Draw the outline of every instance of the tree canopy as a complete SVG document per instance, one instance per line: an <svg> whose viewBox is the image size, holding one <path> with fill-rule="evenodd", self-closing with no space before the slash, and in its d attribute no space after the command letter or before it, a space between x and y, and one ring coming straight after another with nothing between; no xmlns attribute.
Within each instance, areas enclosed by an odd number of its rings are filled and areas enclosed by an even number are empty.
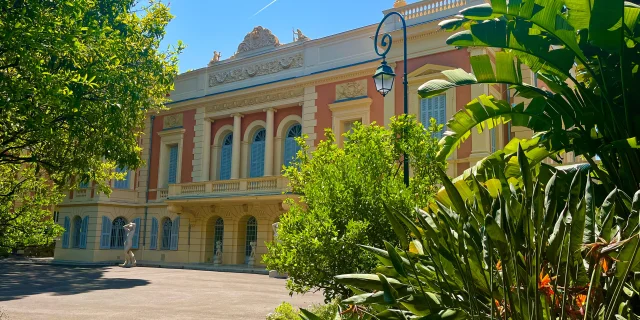
<svg viewBox="0 0 640 320"><path fill-rule="evenodd" d="M113 168L136 168L142 164L139 142L145 116L148 112L162 108L177 73L177 55L183 48L181 43L165 49L160 48L166 26L172 18L167 6L154 0L143 6L132 0L78 0L72 1L0 0L0 240L0 247L47 243L54 235L35 239L24 234L18 238L12 238L18 229L39 233L43 226L51 230L56 229L50 219L45 218L46 210L61 200L58 193L82 181L94 181L101 192L110 192L106 180L116 177ZM28 185L34 192L24 188Z"/></svg>
<svg viewBox="0 0 640 320"><path fill-rule="evenodd" d="M305 292L311 290L323 290L326 300L349 293L345 287L337 283L333 277L342 273L363 272L371 271L376 265L376 257L363 251L358 245L362 244L370 246L383 245L384 240L397 244L407 239L397 239L392 226L401 227L399 223L386 219L385 206L411 214L416 206L425 206L438 189L437 169L443 164L436 161L437 143L426 128L411 116L392 121L389 129L374 124L367 126L356 124L351 132L344 135L344 148L339 147L332 132L327 129L326 140L319 143L316 150L310 153L304 143L304 139L299 141L303 147L295 164L285 169L285 176L290 179L291 192L300 195L300 202L291 204L290 210L280 218L278 238L274 243L268 244L269 252L264 258L268 268L289 274L288 288L294 292ZM411 167L415 169L409 188L405 187L403 180L402 157L403 152L408 153ZM435 123L431 130L437 130Z"/></svg>

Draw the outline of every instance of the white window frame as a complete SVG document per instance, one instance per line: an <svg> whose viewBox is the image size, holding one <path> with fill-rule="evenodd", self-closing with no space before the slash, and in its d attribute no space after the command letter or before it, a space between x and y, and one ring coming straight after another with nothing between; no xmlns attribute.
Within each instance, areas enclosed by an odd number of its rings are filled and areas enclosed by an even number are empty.
<svg viewBox="0 0 640 320"><path fill-rule="evenodd" d="M344 134L344 124L351 121L358 120L364 125L370 125L370 110L373 100L367 97L359 99L349 100L337 103L329 104L329 108L332 112L332 129L339 147L342 147L344 138L342 135Z"/></svg>
<svg viewBox="0 0 640 320"><path fill-rule="evenodd" d="M170 146L178 144L178 156L176 178L176 182L177 184L181 183L182 159L185 129L181 128L175 128L177 129L164 130L157 133L161 137L160 148L160 152L158 176L158 188L161 189L168 188L168 176L169 162Z"/></svg>

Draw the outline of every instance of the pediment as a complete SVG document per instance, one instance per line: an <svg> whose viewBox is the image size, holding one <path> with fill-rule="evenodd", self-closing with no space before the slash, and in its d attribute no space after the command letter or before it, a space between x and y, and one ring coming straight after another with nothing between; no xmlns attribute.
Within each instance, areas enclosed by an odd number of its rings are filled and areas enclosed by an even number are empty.
<svg viewBox="0 0 640 320"><path fill-rule="evenodd" d="M426 81L442 77L441 72L445 70L452 70L456 68L446 66L431 64L426 64L421 67L408 74L408 81L411 82L422 81Z"/></svg>

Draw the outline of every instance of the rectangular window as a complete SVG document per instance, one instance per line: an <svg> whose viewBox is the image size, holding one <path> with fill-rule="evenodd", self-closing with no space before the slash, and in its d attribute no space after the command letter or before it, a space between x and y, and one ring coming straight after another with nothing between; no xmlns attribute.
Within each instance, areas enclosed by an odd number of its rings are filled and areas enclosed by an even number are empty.
<svg viewBox="0 0 640 320"><path fill-rule="evenodd" d="M177 179L178 161L178 145L174 145L169 147L170 148L169 157L168 178L168 183L171 184L175 184Z"/></svg>
<svg viewBox="0 0 640 320"><path fill-rule="evenodd" d="M446 125L447 118L446 111L446 95L442 94L434 97L428 98L424 98L420 99L420 120L427 129L430 125L430 119L433 118L435 119L437 124ZM439 139L442 138L445 129L444 126L441 132L435 133L435 137Z"/></svg>
<svg viewBox="0 0 640 320"><path fill-rule="evenodd" d="M124 180L115 180L114 183L114 188L117 189L129 189L130 185L129 172L127 168L122 168L118 167L117 169L116 167L116 172L125 174L125 176Z"/></svg>

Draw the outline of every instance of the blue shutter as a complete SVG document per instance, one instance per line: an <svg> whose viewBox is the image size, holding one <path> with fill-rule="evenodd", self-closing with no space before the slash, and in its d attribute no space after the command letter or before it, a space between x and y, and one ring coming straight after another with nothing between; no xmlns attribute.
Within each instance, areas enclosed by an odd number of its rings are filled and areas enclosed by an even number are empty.
<svg viewBox="0 0 640 320"><path fill-rule="evenodd" d="M223 145L221 151L220 176L220 180L226 180L230 179L231 175L232 148L234 146L230 145Z"/></svg>
<svg viewBox="0 0 640 320"><path fill-rule="evenodd" d="M251 148L251 157L250 176L251 178L258 177L262 177L264 174L264 169L265 147L265 141L257 141L252 143Z"/></svg>
<svg viewBox="0 0 640 320"><path fill-rule="evenodd" d="M125 179L123 180L116 180L114 184L114 188L117 189L129 189L130 183L130 177L129 170L126 168L118 168L120 167L116 168L116 172L121 173L125 173Z"/></svg>
<svg viewBox="0 0 640 320"><path fill-rule="evenodd" d="M84 249L86 249L87 245L88 223L89 225L89 216L85 216L82 221L81 231L80 236L80 241L79 248Z"/></svg>
<svg viewBox="0 0 640 320"><path fill-rule="evenodd" d="M441 124L446 125L447 120L446 115L446 95L443 94L432 98L421 99L420 112L420 120L425 127L429 127L431 118L435 119L437 124ZM434 133L434 137L441 138L446 130L447 129L443 127L442 131L435 134Z"/></svg>
<svg viewBox="0 0 640 320"><path fill-rule="evenodd" d="M425 126L423 127L428 128L430 125L430 119L428 116L428 99L420 99L420 122Z"/></svg>
<svg viewBox="0 0 640 320"><path fill-rule="evenodd" d="M82 182L79 184L79 188L81 189L85 189L89 188L89 182Z"/></svg>
<svg viewBox="0 0 640 320"><path fill-rule="evenodd" d="M137 218L133 220L133 223L136 225L134 235L132 239L132 248L134 249L138 249L139 247L139 234L141 223L141 219L139 218Z"/></svg>
<svg viewBox="0 0 640 320"><path fill-rule="evenodd" d="M152 222L150 238L150 244L149 249L151 250L155 250L157 249L158 237L158 221L156 218L152 218Z"/></svg>
<svg viewBox="0 0 640 320"><path fill-rule="evenodd" d="M171 184L176 184L177 174L178 167L177 169L178 157L178 147L179 146L175 145L170 147L169 162L168 183Z"/></svg>
<svg viewBox="0 0 640 320"><path fill-rule="evenodd" d="M179 233L180 217L176 217L178 218L175 218L172 224L171 238L170 241L170 250L177 250L178 248Z"/></svg>
<svg viewBox="0 0 640 320"><path fill-rule="evenodd" d="M292 160L296 158L297 154L301 147L297 144L296 138L301 137L302 135L302 128L300 124L296 124L291 126L287 132L284 148L284 165L289 166Z"/></svg>
<svg viewBox="0 0 640 320"><path fill-rule="evenodd" d="M69 217L65 217L63 226L65 230L63 234L62 245L63 248L67 248L69 247L70 229L70 219Z"/></svg>
<svg viewBox="0 0 640 320"><path fill-rule="evenodd" d="M100 249L110 249L110 241L112 225L111 221L108 217L104 216L103 215L102 220L101 236L100 241Z"/></svg>

